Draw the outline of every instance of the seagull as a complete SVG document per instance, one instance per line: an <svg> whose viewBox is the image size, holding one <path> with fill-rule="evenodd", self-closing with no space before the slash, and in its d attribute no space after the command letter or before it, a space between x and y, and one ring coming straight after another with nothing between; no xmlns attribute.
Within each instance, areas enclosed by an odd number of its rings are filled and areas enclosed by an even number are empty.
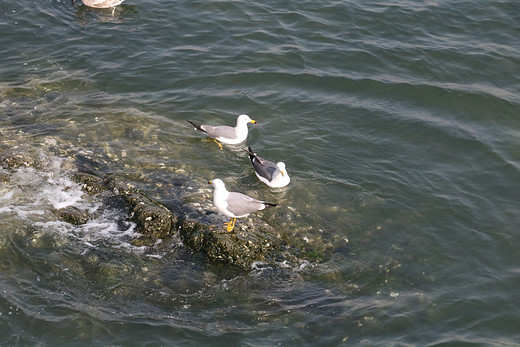
<svg viewBox="0 0 520 347"><path fill-rule="evenodd" d="M268 208L277 206L279 204L261 201L240 193L227 191L224 182L220 179L215 179L208 182L208 183L213 185L214 189L213 203L219 213L232 218L230 222L224 224L224 226L229 233L234 229L236 218L246 217L251 213Z"/></svg>
<svg viewBox="0 0 520 347"><path fill-rule="evenodd" d="M86 6L96 8L112 8L121 4L124 0L82 0L82 3ZM73 0L74 3L75 0Z"/></svg>
<svg viewBox="0 0 520 347"><path fill-rule="evenodd" d="M248 134L248 130L247 123L257 124L257 122L253 120L246 114L243 114L237 117L237 123L235 127L225 126L200 125L188 120L189 123L197 130L204 133L208 136L223 143L228 144L237 144L241 143L246 140ZM222 149L222 147L219 142L220 149Z"/></svg>
<svg viewBox="0 0 520 347"><path fill-rule="evenodd" d="M253 165L256 175L260 181L273 188L279 188L284 187L289 184L290 178L286 170L285 164L282 162L274 163L258 156L254 153L251 147L248 147L248 151L249 157Z"/></svg>

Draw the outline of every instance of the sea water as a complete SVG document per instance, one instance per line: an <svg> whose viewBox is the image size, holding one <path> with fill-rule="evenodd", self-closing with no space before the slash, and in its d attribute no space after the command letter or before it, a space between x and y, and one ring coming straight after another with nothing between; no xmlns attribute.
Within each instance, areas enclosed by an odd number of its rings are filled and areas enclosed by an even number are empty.
<svg viewBox="0 0 520 347"><path fill-rule="evenodd" d="M149 346L169 345L324 346L349 345L516 345L520 343L518 234L520 183L520 83L519 4L513 1L373 2L334 1L316 2L265 1L260 3L237 1L126 1L115 9L96 10L69 1L48 0L35 2L3 2L0 9L0 142L2 151L32 151L36 162L16 168L1 167L0 182L0 346L86 345ZM258 215L277 230L291 231L306 251L319 249L319 257L296 264L255 264L247 270L212 261L176 242L138 248L130 242L139 235L123 204L107 204L106 197L89 196L72 178L76 158L86 155L100 158L100 172L121 174L166 206L179 206L197 221L216 217L207 180L221 177L229 189L281 204ZM195 131L186 121L232 125L243 112L259 123L250 125L247 143L262 157L285 162L292 184L281 190L272 190L256 179L244 148L222 148ZM94 215L86 224L74 226L59 219L55 211L69 206Z"/></svg>

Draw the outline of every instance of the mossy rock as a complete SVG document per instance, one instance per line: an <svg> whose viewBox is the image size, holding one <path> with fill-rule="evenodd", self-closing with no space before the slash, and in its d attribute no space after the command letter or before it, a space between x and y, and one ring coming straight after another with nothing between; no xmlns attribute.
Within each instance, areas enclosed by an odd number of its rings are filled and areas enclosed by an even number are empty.
<svg viewBox="0 0 520 347"><path fill-rule="evenodd" d="M57 210L56 213L60 219L67 222L76 225L80 225L85 224L93 217L87 212L79 209L73 206L70 206Z"/></svg>
<svg viewBox="0 0 520 347"><path fill-rule="evenodd" d="M216 260L223 261L244 268L250 268L253 263L259 261L271 263L276 261L285 260L294 260L296 259L285 252L285 248L281 241L272 235L274 234L272 228L260 220L260 219L254 221L259 225L254 226L250 223L244 223L244 225L236 226L234 232L228 232L223 228L205 224L189 220L185 220L177 227L184 245L195 251L202 252L209 258Z"/></svg>

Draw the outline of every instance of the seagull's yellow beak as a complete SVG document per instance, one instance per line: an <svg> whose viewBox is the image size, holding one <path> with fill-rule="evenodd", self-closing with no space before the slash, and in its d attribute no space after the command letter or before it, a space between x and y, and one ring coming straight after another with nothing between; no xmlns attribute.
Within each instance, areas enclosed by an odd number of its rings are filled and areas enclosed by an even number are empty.
<svg viewBox="0 0 520 347"><path fill-rule="evenodd" d="M281 172L282 176L285 176L285 172L282 170Z"/></svg>
<svg viewBox="0 0 520 347"><path fill-rule="evenodd" d="M212 183L211 179L209 182L208 180L208 184L212 184Z"/></svg>
<svg viewBox="0 0 520 347"><path fill-rule="evenodd" d="M258 123L254 120L249 121L254 124L256 124Z"/></svg>

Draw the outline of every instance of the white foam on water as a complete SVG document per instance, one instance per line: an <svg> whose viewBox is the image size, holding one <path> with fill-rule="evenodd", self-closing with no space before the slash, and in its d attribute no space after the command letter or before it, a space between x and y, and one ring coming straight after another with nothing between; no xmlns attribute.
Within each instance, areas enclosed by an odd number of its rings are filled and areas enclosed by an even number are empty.
<svg viewBox="0 0 520 347"><path fill-rule="evenodd" d="M78 240L83 244L90 247L97 247L101 245L126 249L136 252L142 252L147 248L133 246L129 242L140 235L136 230L136 224L128 221L127 212L121 209L105 207L101 198L90 196L82 191L80 184L75 182L71 179L70 164L63 159L50 156L44 156L46 164L42 168L24 167L13 169L8 172L9 182L1 185L0 192L0 216L4 221L11 220L14 224L22 222L33 226L43 232L55 233ZM83 225L76 225L60 220L56 211L67 207L74 207L87 213L92 218Z"/></svg>
<svg viewBox="0 0 520 347"><path fill-rule="evenodd" d="M12 209L8 207L0 207L0 214L4 214L7 213L12 212Z"/></svg>
<svg viewBox="0 0 520 347"><path fill-rule="evenodd" d="M136 230L136 224L126 220L125 211L114 209L108 209L103 211L100 215L84 224L80 225L73 225L67 222L59 220L54 220L38 222L33 224L42 231L59 233L65 236L74 238L84 244L91 248L103 247L108 246L120 249L126 249L130 251L141 253L148 249L145 247L137 247L132 245L129 241L141 235Z"/></svg>
<svg viewBox="0 0 520 347"><path fill-rule="evenodd" d="M0 199L0 209L14 214L21 218L31 220L32 217L39 216L43 216L52 213L52 209L59 209L77 204L81 201L83 194L80 185L72 181L60 168L60 164L63 160L55 158L53 163L41 171L32 167L22 167L13 170L10 176L10 182L5 185L3 195Z"/></svg>
<svg viewBox="0 0 520 347"><path fill-rule="evenodd" d="M4 195L0 197L0 201L4 200L7 201L11 200L14 195L14 191L12 190L10 191L6 191L8 192L4 194Z"/></svg>
<svg viewBox="0 0 520 347"><path fill-rule="evenodd" d="M70 206L74 205L81 201L83 194L83 192L79 186L75 183L64 177L57 178L59 179L49 178L48 181L49 185L43 189L43 195L47 197L50 204L56 209L61 209Z"/></svg>

